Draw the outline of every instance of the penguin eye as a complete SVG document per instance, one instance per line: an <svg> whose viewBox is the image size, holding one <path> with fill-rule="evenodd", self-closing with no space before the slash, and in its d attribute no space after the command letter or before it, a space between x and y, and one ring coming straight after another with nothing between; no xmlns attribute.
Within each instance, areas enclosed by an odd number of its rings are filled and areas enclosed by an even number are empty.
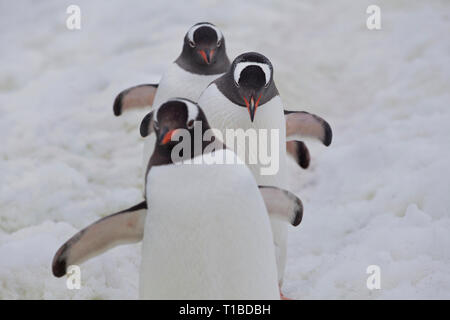
<svg viewBox="0 0 450 320"><path fill-rule="evenodd" d="M195 47L195 43L193 41L189 40L189 44L193 49Z"/></svg>
<svg viewBox="0 0 450 320"><path fill-rule="evenodd" d="M190 120L187 124L187 126L190 130L194 125L194 120Z"/></svg>
<svg viewBox="0 0 450 320"><path fill-rule="evenodd" d="M222 43L222 41L220 40L218 40L217 45L217 47L220 47Z"/></svg>

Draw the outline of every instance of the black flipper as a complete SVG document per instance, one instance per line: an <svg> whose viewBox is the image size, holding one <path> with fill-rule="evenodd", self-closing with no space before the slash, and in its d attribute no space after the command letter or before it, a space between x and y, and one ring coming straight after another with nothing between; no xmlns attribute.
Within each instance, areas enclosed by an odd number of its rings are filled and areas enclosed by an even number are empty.
<svg viewBox="0 0 450 320"><path fill-rule="evenodd" d="M266 207L270 216L276 216L281 219L289 222L294 226L299 225L302 219L303 215L303 206L301 200L291 192L280 188L269 186L259 186L259 189L263 197Z"/></svg>
<svg viewBox="0 0 450 320"><path fill-rule="evenodd" d="M319 139L325 146L330 146L332 139L332 131L330 125L323 119L316 115L303 111L295 112L297 111L284 111L286 120L286 133L287 141L297 140L301 140L301 137L310 137Z"/></svg>
<svg viewBox="0 0 450 320"><path fill-rule="evenodd" d="M153 111L152 111L145 116L141 122L140 129L140 133L142 137L146 137L151 133L153 132Z"/></svg>
<svg viewBox="0 0 450 320"><path fill-rule="evenodd" d="M141 241L143 237L145 219L147 211L147 203L144 201L130 208L108 216L101 219L82 230L62 245L55 255L52 264L52 269L54 276L61 277L65 275L68 267L71 265L78 264L102 253L109 249L118 245L137 242Z"/></svg>
<svg viewBox="0 0 450 320"><path fill-rule="evenodd" d="M310 162L310 154L308 149L303 141L290 141L286 142L286 149L288 154L292 156L298 165L304 169L308 169Z"/></svg>
<svg viewBox="0 0 450 320"><path fill-rule="evenodd" d="M114 101L113 110L115 115L119 116L125 111L130 109L148 106L152 106L157 90L159 84L144 84L136 86L127 89L118 94Z"/></svg>

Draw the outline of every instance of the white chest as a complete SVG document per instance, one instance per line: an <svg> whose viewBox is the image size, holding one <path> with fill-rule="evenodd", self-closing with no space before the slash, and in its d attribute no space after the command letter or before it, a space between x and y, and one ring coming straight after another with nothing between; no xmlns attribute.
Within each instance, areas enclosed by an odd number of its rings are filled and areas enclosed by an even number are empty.
<svg viewBox="0 0 450 320"><path fill-rule="evenodd" d="M205 113L211 127L220 130L228 147L232 147L229 138L227 140L227 129L242 129L248 132L249 137L245 139L234 139L234 149L241 158L242 153L238 150L245 150L245 161L251 170L259 184L266 184L284 187L286 178L286 139L285 134L286 130L282 102L278 95L263 105L259 106L256 112L255 119L251 123L248 111L245 107L237 106L227 99L218 89L215 84L211 84L203 93L199 99L198 103ZM256 141L254 137L256 134Z"/></svg>
<svg viewBox="0 0 450 320"><path fill-rule="evenodd" d="M147 299L276 299L278 295L276 265L271 233L269 221L262 198L250 173L245 165L219 165L181 164L152 168L149 173L147 198L149 206L146 222L142 250L142 258L140 288L141 297Z"/></svg>
<svg viewBox="0 0 450 320"><path fill-rule="evenodd" d="M157 91L153 106L156 107L168 100L168 99L177 97L190 99L196 102L200 95L211 82L221 75L200 75L189 72L181 68L175 63L173 63L162 77Z"/></svg>

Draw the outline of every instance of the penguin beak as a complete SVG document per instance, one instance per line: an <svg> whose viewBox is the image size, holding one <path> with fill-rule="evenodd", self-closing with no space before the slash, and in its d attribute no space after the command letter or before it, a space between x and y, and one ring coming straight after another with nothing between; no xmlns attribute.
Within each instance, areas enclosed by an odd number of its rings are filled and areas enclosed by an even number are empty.
<svg viewBox="0 0 450 320"><path fill-rule="evenodd" d="M201 56L205 62L205 63L209 65L211 63L214 53L215 50L213 49L203 49L198 51Z"/></svg>
<svg viewBox="0 0 450 320"><path fill-rule="evenodd" d="M162 128L159 135L158 142L160 145L164 145L170 142L173 135L176 131L176 129L170 130L166 127Z"/></svg>
<svg viewBox="0 0 450 320"><path fill-rule="evenodd" d="M255 115L261 96L260 94L258 98L255 103L255 99L253 95L251 95L248 101L246 97L244 97L244 99L245 103L250 116L251 122L255 121L254 120Z"/></svg>

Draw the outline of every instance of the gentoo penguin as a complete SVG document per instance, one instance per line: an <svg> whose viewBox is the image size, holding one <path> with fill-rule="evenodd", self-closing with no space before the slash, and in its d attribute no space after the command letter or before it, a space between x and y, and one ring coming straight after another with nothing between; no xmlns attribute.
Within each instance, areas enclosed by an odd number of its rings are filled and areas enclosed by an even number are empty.
<svg viewBox="0 0 450 320"><path fill-rule="evenodd" d="M229 148L233 145L246 151L245 160L248 164L259 185L271 185L286 189L286 141L293 140L306 136L317 138L326 145L330 144L332 136L331 128L326 121L314 115L304 112L285 112L284 107L273 79L273 67L269 59L259 53L249 52L238 56L233 62L228 72L212 82L200 97L198 103L204 111L212 128L219 129L226 138L226 129L242 129L246 132L250 129L266 129L270 132L278 132L278 137L271 142L270 133L263 137L258 137L258 144L241 145L249 140L240 140L235 144L224 138L226 144ZM276 250L280 288L283 279L286 256L287 230L286 224L275 219L271 219ZM279 170L273 174L264 174L262 169L265 165L258 157L258 151L256 147L273 145L274 142L278 146L279 164ZM248 160L252 158L257 161L252 163Z"/></svg>
<svg viewBox="0 0 450 320"><path fill-rule="evenodd" d="M119 244L143 241L139 290L141 299L279 299L276 265L269 216L272 212L277 219L288 221L295 226L301 222L303 208L300 200L290 192L274 187L259 187L248 168L236 160L235 164L214 163L215 159L232 158L237 156L210 133L205 140L210 128L203 112L194 102L184 99L172 99L147 115L140 124L142 136L156 134L157 142L147 168L146 201L128 209L101 219L78 233L65 243L56 253L52 265L54 275L60 277L64 275L69 265L78 264ZM174 141L176 136L184 133L182 143L192 146L200 144L200 149L192 148L192 153L184 151L179 162L174 162L174 153L179 143Z"/></svg>
<svg viewBox="0 0 450 320"><path fill-rule="evenodd" d="M225 39L221 31L214 24L207 22L200 22L191 27L185 35L182 51L178 58L171 64L162 77L159 84L146 84L140 85L124 90L116 97L113 107L114 114L118 116L128 109L153 105L158 106L165 101L173 97L181 97L196 101L202 92L208 85L220 75L226 72L230 66L230 62L226 53Z"/></svg>
<svg viewBox="0 0 450 320"><path fill-rule="evenodd" d="M196 102L203 91L211 82L228 70L230 62L226 52L225 38L220 30L214 24L207 22L201 22L192 26L185 35L181 53L178 57L168 68L162 76L159 84L146 84L140 85L124 90L116 97L113 107L114 114L118 116L127 110L139 107L153 106L158 106L169 99L175 97L182 97ZM145 140L143 154L143 168L146 165L155 145L155 140L153 134Z"/></svg>
<svg viewBox="0 0 450 320"><path fill-rule="evenodd" d="M221 31L214 24L207 22L202 22L196 24L189 29L185 36L181 54L169 67L161 79L160 83L138 85L127 89L118 94L113 105L114 115L119 116L127 110L135 108L155 105L157 106L168 99L174 97L183 97L196 102L201 94L212 81L228 71L230 62L226 52L225 39ZM306 145L300 141L289 141L287 145L288 151L299 165L305 169L309 166L310 156ZM146 164L156 142L152 139L147 139L145 144L143 160Z"/></svg>

